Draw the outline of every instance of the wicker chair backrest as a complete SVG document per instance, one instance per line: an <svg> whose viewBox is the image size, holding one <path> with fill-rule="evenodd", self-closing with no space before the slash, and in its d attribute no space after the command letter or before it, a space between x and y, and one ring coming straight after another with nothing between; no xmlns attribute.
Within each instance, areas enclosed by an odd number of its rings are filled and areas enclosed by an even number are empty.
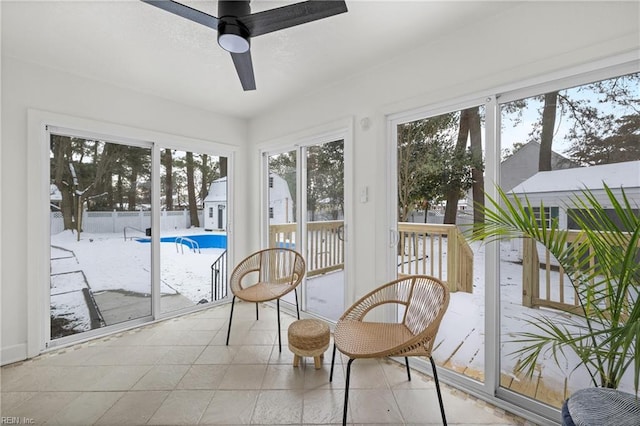
<svg viewBox="0 0 640 426"><path fill-rule="evenodd" d="M288 284L294 287L298 285L304 275L306 266L304 260L300 254L293 250L285 248L269 248L254 253L243 260L235 268L230 278L230 286L232 291L236 291L247 286L260 282L268 284ZM243 278L252 273L258 273L255 282L243 282Z"/></svg>
<svg viewBox="0 0 640 426"><path fill-rule="evenodd" d="M420 333L426 329L432 324L440 322L448 305L449 299L449 292L446 286L440 281L428 276L414 276L412 279L412 293L409 299L409 303L406 309L403 322L411 332L415 335Z"/></svg>

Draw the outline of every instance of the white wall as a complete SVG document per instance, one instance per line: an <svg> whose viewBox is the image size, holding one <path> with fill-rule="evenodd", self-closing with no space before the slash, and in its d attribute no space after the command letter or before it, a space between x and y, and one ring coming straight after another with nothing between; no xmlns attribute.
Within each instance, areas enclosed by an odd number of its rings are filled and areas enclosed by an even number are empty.
<svg viewBox="0 0 640 426"><path fill-rule="evenodd" d="M367 203L351 200L355 218L352 228L354 253L352 283L356 284L352 295L360 295L385 279L390 204L396 204L388 195L388 157L386 115L472 95L492 94L496 88L517 88L526 80L630 51L639 52L639 2L611 3L587 3L525 2L491 19L463 28L456 28L439 39L425 40L423 47L411 52L398 52L397 57L381 58L381 65L314 92L304 93L250 122L221 116L75 76L68 72L41 68L3 56L1 65L2 91L1 170L0 179L2 198L0 217L1 247L1 335L2 363L26 357L27 328L30 321L39 320L28 316L27 280L32 254L27 251L26 231L28 227L26 207L28 202L27 172L29 162L27 109L35 109L207 141L229 144L230 149L237 149L236 163L249 173L246 181L238 172L234 189L236 212L249 211L249 217L235 215L236 254L259 247L260 213L255 201L260 199L258 148L295 134L331 129L334 123L353 123L354 152L352 193L357 194L364 185L370 189ZM360 127L363 118L371 119L371 128ZM252 148L243 148L248 139Z"/></svg>
<svg viewBox="0 0 640 426"><path fill-rule="evenodd" d="M3 250L1 242L5 240L3 237L3 228L2 224L3 220L3 197L0 196L0 365L2 364L1 353L3 346L3 339L2 322L3 316L2 300L4 300L3 293L2 265L3 263ZM3 62L1 54L0 57L0 192L2 189L3 182L2 173L3 165L2 146L2 134L1 136L2 128L2 110L3 112L2 103L2 96L3 92L2 88L4 85L2 82L2 64ZM2 22L2 7L0 3L0 22ZM0 46L2 46L2 33L0 30Z"/></svg>
<svg viewBox="0 0 640 426"><path fill-rule="evenodd" d="M524 2L487 21L457 29L439 39L427 40L421 48L386 58L380 66L366 70L331 87L305 94L251 121L249 129L249 138L255 149L249 152L253 182L259 181L257 149L313 128L346 118L354 120L354 195L364 186L369 187L369 202L361 203L358 198L351 200L355 215L353 248L352 277L355 288L352 296L360 296L387 279L388 235L391 215L389 206L396 203L389 196L389 157L387 115L430 105L441 105L456 99L494 94L498 91L520 88L527 79L529 84L545 82L546 75L601 60L620 54L639 51L639 3ZM371 127L367 129L360 125L363 118L371 119ZM251 188L257 200L259 187L256 182ZM259 223L258 211L253 211L252 223Z"/></svg>
<svg viewBox="0 0 640 426"><path fill-rule="evenodd" d="M28 110L39 110L103 123L117 125L126 134L130 128L135 135L151 135L166 140L196 140L203 148L222 149L236 152L236 162L244 163L248 124L242 120L226 117L176 104L162 99L140 94L51 69L46 69L2 56L2 145L1 182L2 204L1 221L2 239L1 282L2 288L1 313L2 363L26 358L27 328L35 321L42 320L28 316L29 305L27 300L29 269L34 267L34 253L28 252L27 235L31 223L27 223L27 206L29 202L28 172L30 163L33 159L28 157L29 147ZM247 181L238 175L241 181L236 183L236 203L242 203L246 198ZM246 249L246 235L243 227L238 227L236 251L242 254ZM246 207L240 204L237 211L245 211Z"/></svg>

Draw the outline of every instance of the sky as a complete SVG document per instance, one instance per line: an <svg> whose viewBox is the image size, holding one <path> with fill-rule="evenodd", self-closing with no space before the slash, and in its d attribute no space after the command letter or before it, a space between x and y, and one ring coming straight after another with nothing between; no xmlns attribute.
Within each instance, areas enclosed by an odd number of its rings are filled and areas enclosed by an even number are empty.
<svg viewBox="0 0 640 426"><path fill-rule="evenodd" d="M515 115L502 113L502 131L501 140L502 150L509 148L516 142L525 143L529 140L529 134L541 115L542 101L532 97L528 99L527 107L522 111L521 122L514 126ZM617 118L630 114L638 114L638 110L634 110L632 107L624 107L612 101L604 101L604 96L593 90L591 85L587 84L560 91L560 94L574 100L581 101L598 110L601 115L610 114ZM570 141L564 140L574 120L567 113L561 114L558 107L553 143L553 150L561 154L566 154L571 145ZM630 90L630 98L640 100L640 85L635 81L627 79L619 79L616 87L623 87L628 86Z"/></svg>

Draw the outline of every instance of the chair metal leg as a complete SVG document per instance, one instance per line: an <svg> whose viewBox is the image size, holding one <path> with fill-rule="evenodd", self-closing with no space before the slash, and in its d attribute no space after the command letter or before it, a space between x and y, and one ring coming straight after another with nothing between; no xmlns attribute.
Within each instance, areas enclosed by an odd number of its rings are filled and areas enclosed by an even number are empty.
<svg viewBox="0 0 640 426"><path fill-rule="evenodd" d="M281 332L280 327L281 329L280 318L280 299L277 299L277 311L278 333L279 351L282 352L281 337Z"/></svg>
<svg viewBox="0 0 640 426"><path fill-rule="evenodd" d="M404 356L405 360L406 369L408 377L408 381L411 381L411 376L409 364L408 357L405 357Z"/></svg>
<svg viewBox="0 0 640 426"><path fill-rule="evenodd" d="M231 308L229 324L228 328L228 332L226 342L226 344L228 347L230 334L232 320L234 307L235 300L236 296L233 296L232 300L232 304Z"/></svg>
<svg viewBox="0 0 640 426"><path fill-rule="evenodd" d="M296 303L297 317L298 320L300 320L300 314L298 301L297 288L295 288L294 291Z"/></svg>
<svg viewBox="0 0 640 426"><path fill-rule="evenodd" d="M256 321L259 320L258 305L257 301L256 304Z"/></svg>
<svg viewBox="0 0 640 426"><path fill-rule="evenodd" d="M444 407L441 392L438 378L436 370L436 365L432 357L432 356L429 357L432 367L433 374L436 386L440 409L443 422L443 425L446 426L447 424Z"/></svg>
<svg viewBox="0 0 640 426"><path fill-rule="evenodd" d="M333 349L332 360L330 372L330 380L328 381L332 382L332 378L334 369L335 358L336 352L336 346L334 342Z"/></svg>
<svg viewBox="0 0 640 426"><path fill-rule="evenodd" d="M354 358L350 358L347 365L346 377L345 388L345 396L343 414L343 426L345 426L347 421L348 401L349 388L350 374L351 363L354 361Z"/></svg>

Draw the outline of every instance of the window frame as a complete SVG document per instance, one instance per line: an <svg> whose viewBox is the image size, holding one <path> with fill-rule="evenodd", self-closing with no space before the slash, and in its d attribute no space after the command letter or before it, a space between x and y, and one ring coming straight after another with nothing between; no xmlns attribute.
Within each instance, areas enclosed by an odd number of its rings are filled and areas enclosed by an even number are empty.
<svg viewBox="0 0 640 426"><path fill-rule="evenodd" d="M604 60L551 74L546 77L539 78L534 83L530 82L517 89L506 91L497 95L498 121L498 130L500 126L500 109L503 104L540 95L549 92L558 90L560 91L629 74L640 72L640 60L629 55L621 55L614 58L609 58ZM557 418L559 410L500 386L499 380L494 390L495 400L501 402L505 402L517 410L526 409L525 417L531 418L531 412L545 419L552 419ZM492 355L497 361L500 357L500 347L496 346ZM500 155L501 148L499 134L496 145L492 148L498 148L496 155ZM500 162L496 163L498 177L500 172ZM499 282L499 275L495 275L493 282ZM500 307L500 301L496 299L496 307ZM496 261L498 260L496 245ZM546 220L551 220L549 215ZM500 341L496 339L498 346Z"/></svg>
<svg viewBox="0 0 640 426"><path fill-rule="evenodd" d="M492 88L470 95L431 104L425 97L423 106L399 112L389 110L386 115L386 181L387 249L392 251L397 240L397 155L396 151L397 135L397 125L471 107L478 102L484 102L486 107L485 130L485 194L498 200L496 186L500 184L501 136L500 108L502 104L556 90L561 90L640 71L640 61L634 51L559 70L499 87ZM559 411L541 403L500 387L499 364L500 344L499 289L487 284L485 288L485 381L480 384L451 371L443 370L439 373L445 380L464 390L470 394L523 417L541 424L552 424L558 417ZM485 252L485 278L486 283L499 282L499 246L495 243L489 243ZM395 274L395 266L388 255L383 260L387 266L387 279ZM420 360L416 366L428 374L430 370L427 363ZM420 101L413 99L413 104Z"/></svg>
<svg viewBox="0 0 640 426"><path fill-rule="evenodd" d="M162 314L160 310L160 239L152 239L152 290L157 296L152 297L152 314L141 319L81 333L80 338L69 340L63 338L52 340L50 335L49 298L49 286L50 274L49 157L51 133L146 147L150 147L153 166L151 174L152 200L159 205L160 185L160 151L166 147L196 151L206 147L208 151L228 158L228 193L233 194L233 182L235 147L212 141L206 141L154 131L34 109L29 109L27 113L27 153L30 160L27 171L27 219L30 225L27 229L27 249L31 257L31 266L27 272L27 316L30 320L27 325L26 357L30 358L51 350L150 323L172 316L177 313ZM152 210L151 229L160 229L160 209ZM227 214L233 217L233 195L228 198ZM232 228L226 232L230 247L234 244ZM233 250L229 250L228 262L233 263ZM212 306L194 305L193 311Z"/></svg>

